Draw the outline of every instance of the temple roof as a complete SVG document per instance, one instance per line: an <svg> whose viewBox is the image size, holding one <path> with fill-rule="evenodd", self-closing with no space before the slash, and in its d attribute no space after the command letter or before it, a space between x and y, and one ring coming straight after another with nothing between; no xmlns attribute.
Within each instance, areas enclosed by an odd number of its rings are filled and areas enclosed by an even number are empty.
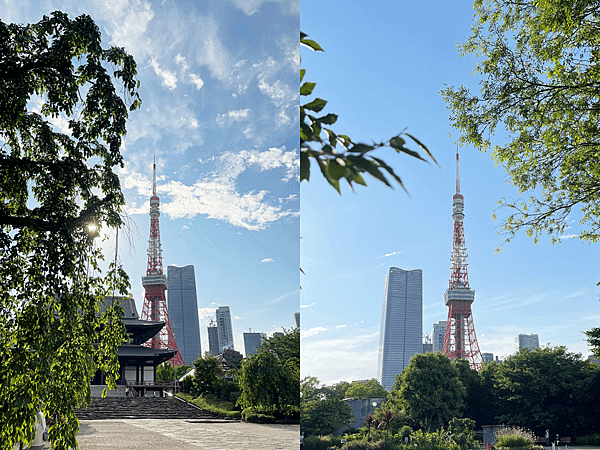
<svg viewBox="0 0 600 450"><path fill-rule="evenodd" d="M126 297L117 296L113 297L105 297L103 302L99 303L100 309L100 314L104 313L109 305L115 300L119 301L123 309L124 315L124 323L130 338L130 343L135 344L142 344L158 333L165 325L165 321L147 321L139 319L139 315L136 308L135 299Z"/></svg>

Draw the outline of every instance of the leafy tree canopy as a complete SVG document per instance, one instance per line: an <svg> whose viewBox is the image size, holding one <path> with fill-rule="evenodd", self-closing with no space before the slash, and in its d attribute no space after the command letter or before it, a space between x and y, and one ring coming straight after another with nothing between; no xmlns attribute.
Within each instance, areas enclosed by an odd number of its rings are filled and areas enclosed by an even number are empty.
<svg viewBox="0 0 600 450"><path fill-rule="evenodd" d="M387 398L388 392L384 390L380 383L374 378L366 382L356 381L352 382L345 392L345 396L349 398Z"/></svg>
<svg viewBox="0 0 600 450"><path fill-rule="evenodd" d="M213 356L207 355L204 357L198 357L194 363L194 388L199 393L213 393L214 391L215 385L218 379L222 378L222 370L218 360Z"/></svg>
<svg viewBox="0 0 600 450"><path fill-rule="evenodd" d="M349 405L342 401L337 399L325 399L321 401L314 401L304 404L301 411L301 429L308 435L324 435L333 433L335 430L348 425L354 420L354 415Z"/></svg>
<svg viewBox="0 0 600 450"><path fill-rule="evenodd" d="M527 0L515 2L510 0L476 0L472 35L459 48L462 55L472 54L481 58L474 71L481 76L480 93L473 93L463 86L459 88L450 87L442 91L450 110L453 126L463 132L460 141L484 151L492 147L492 137L500 129L502 137L494 147L492 158L498 164L503 166L520 193L531 192L527 199L509 200L503 199L498 203L509 208L510 214L502 225L508 241L522 228L536 242L544 232L552 236L552 243L558 241L567 227L567 220L573 208L581 210L580 225L587 227L578 235L580 239L597 241L600 236L600 102L600 54L598 49L600 12L597 3L589 0L576 1L562 0Z"/></svg>
<svg viewBox="0 0 600 450"><path fill-rule="evenodd" d="M289 330L285 330L283 335L276 335L262 342L256 355L251 355L242 361L242 367L235 375L242 392L236 404L244 408L253 408L259 412L274 415L278 417L298 415L299 409L299 398L300 330L296 328Z"/></svg>
<svg viewBox="0 0 600 450"><path fill-rule="evenodd" d="M440 353L427 353L414 355L409 364L402 373L400 390L391 393L392 401L398 403L411 418L418 427L426 431L432 431L444 427L452 418L461 416L464 409L464 404L466 393L465 388L459 379L457 367L451 363L449 358Z"/></svg>
<svg viewBox="0 0 600 450"><path fill-rule="evenodd" d="M353 184L367 185L362 174L369 174L388 186L392 186L390 181L394 180L404 188L401 178L395 173L392 167L379 158L372 155L372 151L381 147L390 147L399 153L403 153L426 162L419 152L408 148L406 138L412 140L426 156L438 164L428 149L415 137L404 131L384 142L371 144L355 143L348 135L336 133L330 126L336 123L339 115L331 113L320 116L316 115L325 108L327 101L317 97L300 106L300 140L301 144L300 161L300 180L310 180L310 163L311 157L318 166L325 179L340 193L340 180L345 179L353 191ZM316 85L314 82L303 82L306 69L300 69L300 96L311 96ZM300 41L305 47L315 51L323 51L322 47L316 42L308 38L306 34L301 32Z"/></svg>
<svg viewBox="0 0 600 450"><path fill-rule="evenodd" d="M572 435L574 428L583 424L583 416L576 413L583 410L582 405L587 395L587 387L590 381L600 369L593 364L582 360L580 354L570 353L563 347L537 349L522 348L515 354L510 356L495 369L494 378L495 395L497 399L497 418L500 422L529 428L540 432L548 428L554 429L562 435Z"/></svg>
<svg viewBox="0 0 600 450"><path fill-rule="evenodd" d="M74 408L88 402L90 381L98 368L106 374L109 387L114 387L118 375L117 346L127 337L122 320L122 309L118 301L110 305L103 314L97 314L97 304L107 295L126 294L129 285L127 275L113 264L106 276L102 276L99 264L103 254L93 243L99 228L122 226L121 212L124 202L118 177L112 168L124 164L120 149L129 111L140 107L135 61L121 48L102 49L100 33L91 17L82 15L73 20L58 11L49 17L45 16L37 23L26 25L0 23L0 385L0 449L12 449L15 441L30 441L41 400L44 415L57 419L48 432L55 449L76 448L77 421ZM61 133L51 123L58 118L68 120L69 132Z"/></svg>

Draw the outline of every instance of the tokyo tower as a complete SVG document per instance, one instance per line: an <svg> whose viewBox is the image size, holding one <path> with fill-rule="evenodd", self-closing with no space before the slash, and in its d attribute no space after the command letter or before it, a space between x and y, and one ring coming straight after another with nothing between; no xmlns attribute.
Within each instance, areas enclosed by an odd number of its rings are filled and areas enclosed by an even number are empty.
<svg viewBox="0 0 600 450"><path fill-rule="evenodd" d="M154 160L153 169L153 193L150 199L150 215L151 219L147 271L146 276L141 278L145 291L145 296L141 320L162 321L166 323L162 330L149 340L145 345L151 348L176 350L172 363L177 366L183 365L184 362L176 344L169 320L165 296L165 292L167 288L167 277L163 274L162 255L159 226L159 198L156 194L156 165Z"/></svg>
<svg viewBox="0 0 600 450"><path fill-rule="evenodd" d="M444 294L445 304L449 307L444 343L442 353L452 359L467 359L472 369L479 370L483 363L482 357L476 337L471 308L475 295L475 291L469 288L466 258L467 257L465 244L463 223L464 215L464 197L460 193L459 166L459 156L457 147L456 160L456 192L453 198L453 212L452 216L454 221L453 244L451 259L452 266L449 287Z"/></svg>

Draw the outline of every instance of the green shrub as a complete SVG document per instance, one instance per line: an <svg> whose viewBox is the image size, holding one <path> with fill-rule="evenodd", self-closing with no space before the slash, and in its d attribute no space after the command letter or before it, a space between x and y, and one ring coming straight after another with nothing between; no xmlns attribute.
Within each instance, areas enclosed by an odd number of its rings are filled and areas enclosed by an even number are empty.
<svg viewBox="0 0 600 450"><path fill-rule="evenodd" d="M245 422L254 423L275 423L275 417L257 412L254 408L250 407L245 409L241 413L241 417Z"/></svg>
<svg viewBox="0 0 600 450"><path fill-rule="evenodd" d="M448 437L447 433L442 430L436 431L438 432L425 433L421 430L417 430L411 437L411 441L409 445L412 450L461 450L459 446L454 441Z"/></svg>
<svg viewBox="0 0 600 450"><path fill-rule="evenodd" d="M600 445L600 435L599 433L595 433L595 434L583 436L578 436L577 439L577 444L580 445Z"/></svg>
<svg viewBox="0 0 600 450"><path fill-rule="evenodd" d="M404 425L398 432L398 436L401 437L402 441L404 441L406 437L410 437L413 431L412 428L407 425Z"/></svg>
<svg viewBox="0 0 600 450"><path fill-rule="evenodd" d="M341 447L341 437L339 436L328 435L322 436L317 436L313 435L304 438L304 444L306 450L327 450L328 447Z"/></svg>
<svg viewBox="0 0 600 450"><path fill-rule="evenodd" d="M359 440L345 443L342 447L342 450L403 450L407 447L393 440L387 439L377 441L373 442L369 442L365 439L366 440Z"/></svg>
<svg viewBox="0 0 600 450"><path fill-rule="evenodd" d="M532 431L524 428L516 427L506 427L498 430L495 434L497 441L495 445L498 448L508 448L512 449L519 448L530 448L534 446L535 440L535 436Z"/></svg>

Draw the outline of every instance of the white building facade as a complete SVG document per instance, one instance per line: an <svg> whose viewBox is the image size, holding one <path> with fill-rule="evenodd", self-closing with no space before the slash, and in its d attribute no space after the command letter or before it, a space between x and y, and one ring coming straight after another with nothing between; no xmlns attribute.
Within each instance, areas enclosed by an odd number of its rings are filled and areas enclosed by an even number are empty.
<svg viewBox="0 0 600 450"><path fill-rule="evenodd" d="M216 317L218 338L219 352L226 348L234 349L233 335L231 319L231 315L229 306L220 306L216 311Z"/></svg>

